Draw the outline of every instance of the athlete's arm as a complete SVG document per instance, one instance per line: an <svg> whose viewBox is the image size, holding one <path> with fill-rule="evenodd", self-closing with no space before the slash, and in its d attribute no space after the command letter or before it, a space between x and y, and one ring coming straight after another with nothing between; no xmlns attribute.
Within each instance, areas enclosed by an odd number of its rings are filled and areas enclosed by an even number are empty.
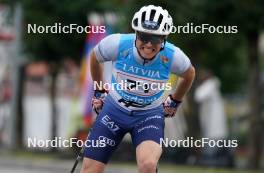
<svg viewBox="0 0 264 173"><path fill-rule="evenodd" d="M177 83L177 87L175 91L175 92L168 96L164 103L163 104L165 113L165 117L172 117L174 116L176 112L178 107L182 101L182 100L184 96L189 90L191 86L195 76L195 70L193 66L191 64L188 69L180 75Z"/></svg>
<svg viewBox="0 0 264 173"><path fill-rule="evenodd" d="M94 89L98 90L102 90L102 88L98 88L99 84L100 84L100 80L102 83L103 79L103 64L98 61L97 59L94 51L92 51L92 53L90 55L90 62L91 76L93 81L98 83L98 85L96 85L97 88Z"/></svg>
<svg viewBox="0 0 264 173"><path fill-rule="evenodd" d="M120 34L113 34L111 35L110 35L101 40L94 48L91 54L90 55L90 64L91 76L93 80L93 81L98 82L98 86L100 83L99 84L100 80L102 83L103 79L103 63L107 61L115 61L117 57L119 44ZM103 89L97 88L95 88L101 90Z"/></svg>
<svg viewBox="0 0 264 173"><path fill-rule="evenodd" d="M182 100L184 96L189 90L192 85L195 75L195 68L191 65L184 73L180 75L177 83L177 87L175 91L172 95L173 99L175 100L182 101Z"/></svg>
<svg viewBox="0 0 264 173"><path fill-rule="evenodd" d="M175 91L172 95L172 98L177 101L182 101L182 100L184 96L189 90L191 86L195 76L195 70L186 54L180 49L175 47L175 50L172 64L171 68L171 72L179 76L179 78L177 82L177 87Z"/></svg>

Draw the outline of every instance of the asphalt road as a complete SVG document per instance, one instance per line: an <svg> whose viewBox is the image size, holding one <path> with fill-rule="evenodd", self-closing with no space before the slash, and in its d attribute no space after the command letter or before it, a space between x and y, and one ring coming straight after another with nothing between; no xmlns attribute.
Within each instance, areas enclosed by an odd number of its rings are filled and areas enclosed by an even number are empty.
<svg viewBox="0 0 264 173"><path fill-rule="evenodd" d="M28 159L26 160L22 158L6 158L0 157L0 173L65 173L70 172L71 169L74 161L56 160L36 160L38 159L30 160ZM137 171L136 166L134 165L111 164L110 164L106 167L105 173L125 173L123 172L130 173L136 173ZM77 168L75 172L77 173L80 171L81 163L79 163Z"/></svg>

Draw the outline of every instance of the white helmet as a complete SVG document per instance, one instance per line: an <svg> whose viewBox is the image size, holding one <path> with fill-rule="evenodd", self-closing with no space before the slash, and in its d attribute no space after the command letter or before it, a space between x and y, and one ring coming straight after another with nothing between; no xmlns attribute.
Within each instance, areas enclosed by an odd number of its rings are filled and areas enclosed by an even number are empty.
<svg viewBox="0 0 264 173"><path fill-rule="evenodd" d="M172 18L169 14L167 10L163 9L159 6L149 5L143 7L137 12L135 14L132 20L132 28L136 31L142 32L159 35L169 35L170 33L171 28L173 24Z"/></svg>

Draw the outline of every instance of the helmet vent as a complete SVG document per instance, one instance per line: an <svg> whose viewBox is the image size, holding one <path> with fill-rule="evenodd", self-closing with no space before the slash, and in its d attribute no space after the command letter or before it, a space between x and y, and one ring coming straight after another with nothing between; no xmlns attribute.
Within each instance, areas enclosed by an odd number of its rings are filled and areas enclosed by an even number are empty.
<svg viewBox="0 0 264 173"><path fill-rule="evenodd" d="M134 18L133 24L136 26L138 26L138 18L136 18L135 20Z"/></svg>
<svg viewBox="0 0 264 173"><path fill-rule="evenodd" d="M167 24L169 23L165 23L163 30L164 31L170 31L170 25Z"/></svg>
<svg viewBox="0 0 264 173"><path fill-rule="evenodd" d="M153 21L156 11L157 10L152 9L150 15L150 21Z"/></svg>
<svg viewBox="0 0 264 173"><path fill-rule="evenodd" d="M141 22L143 23L145 20L146 16L146 12L145 10L142 14Z"/></svg>
<svg viewBox="0 0 264 173"><path fill-rule="evenodd" d="M163 15L161 14L158 19L158 24L160 25L162 21L163 17Z"/></svg>

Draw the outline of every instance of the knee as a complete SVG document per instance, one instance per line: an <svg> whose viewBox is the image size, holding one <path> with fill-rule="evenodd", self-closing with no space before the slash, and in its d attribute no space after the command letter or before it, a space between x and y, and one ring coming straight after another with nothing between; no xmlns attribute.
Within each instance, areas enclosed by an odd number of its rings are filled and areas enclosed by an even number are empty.
<svg viewBox="0 0 264 173"><path fill-rule="evenodd" d="M102 173L104 169L105 165L103 163L97 162L97 161L85 158L84 158L82 166L80 173Z"/></svg>
<svg viewBox="0 0 264 173"><path fill-rule="evenodd" d="M138 166L139 172L142 173L155 173L156 171L157 166L157 162L153 160L147 159L145 160L139 161Z"/></svg>
<svg viewBox="0 0 264 173"><path fill-rule="evenodd" d="M93 166L87 162L84 161L82 165L82 167L80 173L90 173Z"/></svg>

